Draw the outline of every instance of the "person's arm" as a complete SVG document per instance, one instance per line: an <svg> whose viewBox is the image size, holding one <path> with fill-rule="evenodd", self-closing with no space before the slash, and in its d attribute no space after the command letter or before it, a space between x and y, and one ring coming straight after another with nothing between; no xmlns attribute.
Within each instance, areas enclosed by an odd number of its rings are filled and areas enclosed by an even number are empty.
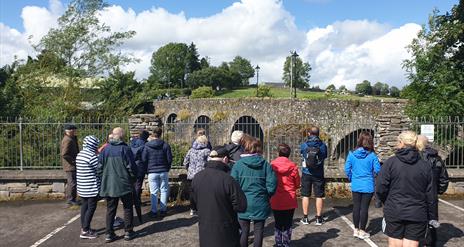
<svg viewBox="0 0 464 247"><path fill-rule="evenodd" d="M347 157L347 159L345 163L344 170L347 177L350 182L351 182L352 178L352 157L351 152L350 152Z"/></svg>
<svg viewBox="0 0 464 247"><path fill-rule="evenodd" d="M327 151L327 147L326 144L322 143L321 148L320 146L320 151L322 158L322 159L326 159L328 155Z"/></svg>
<svg viewBox="0 0 464 247"><path fill-rule="evenodd" d="M247 200L245 195L239 184L233 179L231 179L229 183L226 187L228 188L228 194L234 211L237 212L245 212L247 207Z"/></svg>
<svg viewBox="0 0 464 247"><path fill-rule="evenodd" d="M381 168L376 180L376 187L375 189L376 197L384 204L388 195L390 186L391 179L390 178L390 171L391 161L387 160L383 166Z"/></svg>
<svg viewBox="0 0 464 247"><path fill-rule="evenodd" d="M191 149L189 149L189 150L184 158L183 163L183 164L187 170L189 167L190 161Z"/></svg>
<svg viewBox="0 0 464 247"><path fill-rule="evenodd" d="M123 150L125 159L126 159L126 168L132 180L135 181L138 174L138 168L135 162L132 151L131 150L129 147L125 147Z"/></svg>
<svg viewBox="0 0 464 247"><path fill-rule="evenodd" d="M275 173L272 168L270 164L266 162L265 166L266 172L266 186L269 197L271 197L275 194L277 186L277 179Z"/></svg>
<svg viewBox="0 0 464 247"><path fill-rule="evenodd" d="M294 167L292 176L294 181L295 188L293 189L297 190L300 187L301 183L301 178L299 174L299 170L297 166L295 164L295 167Z"/></svg>
<svg viewBox="0 0 464 247"><path fill-rule="evenodd" d="M98 156L98 164L96 172L97 177L99 177L101 179L103 172L103 170L105 162L104 156L106 153L106 149L104 149Z"/></svg>
<svg viewBox="0 0 464 247"><path fill-rule="evenodd" d="M62 147L61 154L63 158L69 165L73 166L77 165L75 163L75 157L71 154L73 153L73 149L71 147L72 143L73 142L68 139L64 139L62 143Z"/></svg>
<svg viewBox="0 0 464 247"><path fill-rule="evenodd" d="M374 165L373 163L374 173L374 177L377 176L380 171L381 167L378 157L375 154L374 156L374 161L373 159Z"/></svg>
<svg viewBox="0 0 464 247"><path fill-rule="evenodd" d="M171 169L173 157L172 156L171 148L169 144L165 143L166 147L165 150L166 158L169 168L170 169Z"/></svg>
<svg viewBox="0 0 464 247"><path fill-rule="evenodd" d="M428 220L438 220L438 206L437 201L438 203L437 192L437 187L433 177L433 173L432 169L427 169L427 181L428 179L426 191L426 197L428 210Z"/></svg>
<svg viewBox="0 0 464 247"><path fill-rule="evenodd" d="M439 175L438 188L438 194L442 194L445 193L448 187L449 183L449 176L445 165L442 159L438 157L436 167L440 169Z"/></svg>

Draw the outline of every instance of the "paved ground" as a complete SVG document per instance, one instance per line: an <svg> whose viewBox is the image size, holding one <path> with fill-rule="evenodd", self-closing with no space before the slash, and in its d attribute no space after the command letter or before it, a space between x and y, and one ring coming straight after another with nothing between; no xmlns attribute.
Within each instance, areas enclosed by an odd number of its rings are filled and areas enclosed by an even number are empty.
<svg viewBox="0 0 464 247"><path fill-rule="evenodd" d="M63 202L30 202L8 202L0 203L0 246L16 247L31 246L40 240L49 237L37 246L97 246L104 245L105 215L106 203L99 203L92 225L101 234L96 240L79 240L80 218L75 217L79 214L79 208L67 208ZM327 223L322 226L315 226L313 221L310 225L300 225L299 220L301 213L298 209L294 222L294 232L292 246L369 246L367 242L352 238L352 231L348 223L352 221L351 210L351 204L349 200L326 200L325 214L328 218ZM168 216L161 220L154 220L145 215L143 224L134 228L141 235L129 243L121 239L106 246L198 246L197 219L189 216L187 208L171 208ZM440 203L440 220L442 225L439 229L439 236L440 246L464 246L464 212L447 204ZM370 246L385 246L387 238L380 230L382 211L371 206L369 217L368 230L372 234ZM271 218L266 222L264 246L273 246L274 242L273 235L274 220ZM446 201L464 209L464 200L450 199ZM146 214L149 210L149 205L142 208ZM122 215L122 205L118 209L118 215ZM123 230L115 232L122 237Z"/></svg>

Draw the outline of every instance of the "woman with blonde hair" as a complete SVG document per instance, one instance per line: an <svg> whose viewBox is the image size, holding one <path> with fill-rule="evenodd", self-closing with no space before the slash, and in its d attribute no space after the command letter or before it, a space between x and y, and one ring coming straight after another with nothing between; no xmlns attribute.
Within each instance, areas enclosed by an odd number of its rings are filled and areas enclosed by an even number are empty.
<svg viewBox="0 0 464 247"><path fill-rule="evenodd" d="M388 237L388 245L391 247L414 247L419 246L419 242L425 235L427 224L436 222L437 218L436 211L433 210L437 201L436 194L436 186L433 182L433 175L429 165L420 156L416 147L417 135L411 131L405 131L398 136L398 142L397 149L394 156L385 161L380 171L376 181L376 196L381 200L384 205L384 216L386 224L384 232Z"/></svg>

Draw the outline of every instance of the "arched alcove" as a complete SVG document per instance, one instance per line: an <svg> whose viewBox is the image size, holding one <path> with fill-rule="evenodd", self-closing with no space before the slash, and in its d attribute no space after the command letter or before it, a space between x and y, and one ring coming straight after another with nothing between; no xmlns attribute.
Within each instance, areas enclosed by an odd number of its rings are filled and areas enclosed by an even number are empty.
<svg viewBox="0 0 464 247"><path fill-rule="evenodd" d="M206 131L206 135L209 136L210 132L210 124L211 120L208 116L202 115L200 115L196 120L194 124L194 125L193 129L195 133L196 133L199 128L203 129Z"/></svg>
<svg viewBox="0 0 464 247"><path fill-rule="evenodd" d="M332 159L343 159L345 160L349 152L350 151L354 150L357 145L357 140L361 132L365 131L370 132L371 135L374 136L374 130L370 129L358 129L348 134L343 138L336 144L334 154L334 158Z"/></svg>
<svg viewBox="0 0 464 247"><path fill-rule="evenodd" d="M263 131L260 125L257 120L250 116L241 116L234 124L234 125L231 132L235 131L236 130L240 130L247 134L248 134L256 138L258 138L262 141L264 140L264 136Z"/></svg>

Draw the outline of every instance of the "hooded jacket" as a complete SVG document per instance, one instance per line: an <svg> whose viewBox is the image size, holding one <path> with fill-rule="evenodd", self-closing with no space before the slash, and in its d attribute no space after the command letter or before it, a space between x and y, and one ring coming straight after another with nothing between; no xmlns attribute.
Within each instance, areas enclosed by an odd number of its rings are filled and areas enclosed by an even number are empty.
<svg viewBox="0 0 464 247"><path fill-rule="evenodd" d="M240 156L244 151L242 146L238 144L232 143L229 144L225 146L228 151L228 155L229 161L230 163L234 163L238 161L240 158Z"/></svg>
<svg viewBox="0 0 464 247"><path fill-rule="evenodd" d="M436 182L437 188L437 194L441 194L445 193L448 187L449 182L449 178L447 170L443 161L439 155L438 156L438 151L430 147L426 147L426 148L422 153L421 151L421 156L424 160L428 162L432 169L435 182Z"/></svg>
<svg viewBox="0 0 464 247"><path fill-rule="evenodd" d="M324 178L324 161L327 157L327 148L326 144L323 143L318 136L309 136L307 141L301 144L300 147L300 153L302 157L306 157L306 153L308 148L311 147L319 147L319 156L321 160L322 160L320 164L318 164L316 169L314 169L306 167L302 167L302 173L306 174L311 175L318 178Z"/></svg>
<svg viewBox="0 0 464 247"><path fill-rule="evenodd" d="M134 160L132 152L128 146L122 141L110 141L109 145L100 154L98 159L99 161L99 165L96 173L101 177L101 185L100 196L105 197L121 197L133 192L133 183L135 182L137 173L137 167Z"/></svg>
<svg viewBox="0 0 464 247"><path fill-rule="evenodd" d="M374 152L368 151L361 147L352 152L349 152L345 165L345 173L351 183L351 188L352 192L367 193L373 193L375 184L374 177L379 173L380 169L380 164L378 159Z"/></svg>
<svg viewBox="0 0 464 247"><path fill-rule="evenodd" d="M184 159L183 164L186 168L188 171L187 175L187 179L192 180L196 174L204 169L209 155L210 151L207 144L197 143L199 142L194 141L192 148L190 148L186 155Z"/></svg>
<svg viewBox="0 0 464 247"><path fill-rule="evenodd" d="M276 193L272 196L271 201L271 208L274 210L286 210L293 209L298 207L297 202L296 191L300 185L300 177L298 167L291 160L286 157L279 157L271 162L272 168L276 175L277 181L277 186Z"/></svg>
<svg viewBox="0 0 464 247"><path fill-rule="evenodd" d="M270 199L275 193L277 185L277 180L274 172L270 164L260 155L242 155L241 159L234 164L230 175L239 183L247 198L247 210L243 213L239 213L238 215L240 219L251 220L265 220L269 215L271 210L270 205Z"/></svg>
<svg viewBox="0 0 464 247"><path fill-rule="evenodd" d="M145 146L146 140L139 138L135 138L131 141L130 146L131 150L133 154L135 162L137 166L138 170L137 178L142 180L145 176L147 168L143 163L142 160L142 153Z"/></svg>
<svg viewBox="0 0 464 247"><path fill-rule="evenodd" d="M93 136L86 136L83 141L83 150L79 152L76 158L76 170L77 188L77 192L79 196L85 198L98 196L99 191L101 182L97 175L98 158L96 154L99 142L97 138Z"/></svg>
<svg viewBox="0 0 464 247"><path fill-rule="evenodd" d="M147 173L159 173L168 172L171 168L172 158L171 147L167 143L160 139L154 139L154 140L147 142L144 149L142 153L142 160L143 164L147 167Z"/></svg>
<svg viewBox="0 0 464 247"><path fill-rule="evenodd" d="M195 175L192 182L192 202L195 208L198 210L200 246L240 247L239 225L237 216L237 212L244 212L247 207L247 200L242 190L239 185L227 172L229 171L228 166L220 161L208 161L204 170Z"/></svg>
<svg viewBox="0 0 464 247"><path fill-rule="evenodd" d="M397 151L394 156L385 161L376 180L376 196L381 200L384 205L384 215L387 220L404 220L416 222L425 222L429 220L437 220L437 216L434 210L437 202L436 186L433 183L433 176L432 171L426 161L422 160L417 150L412 148L404 148Z"/></svg>

